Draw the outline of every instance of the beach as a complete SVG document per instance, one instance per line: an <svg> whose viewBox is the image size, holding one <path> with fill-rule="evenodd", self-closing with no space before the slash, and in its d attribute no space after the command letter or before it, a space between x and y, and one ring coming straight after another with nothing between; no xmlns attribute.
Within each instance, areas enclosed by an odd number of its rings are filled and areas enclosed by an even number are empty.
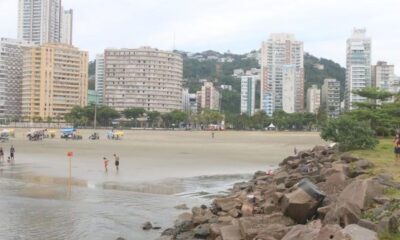
<svg viewBox="0 0 400 240"><path fill-rule="evenodd" d="M1 144L7 155L12 144L16 150L16 165L1 167L1 191L4 198L0 202L0 208L22 210L5 212L0 219L14 219L7 222L0 220L0 224L7 227L0 231L0 237L10 237L17 233L34 240L50 234L50 239L113 239L121 236L127 239L154 239L159 235L159 231L142 232L141 223L148 221L155 222L163 228L170 226L173 220L180 212L173 207L184 202L191 206L209 202L210 195L222 193L235 182L249 179L254 171L272 169L286 156L293 154L294 146L298 150L310 148L315 145L325 143L320 138L318 133L308 132L239 132L233 131L215 132L215 138L211 139L211 132L199 131L169 131L135 130L125 131L122 140L106 140L106 130L97 131L100 135L100 140L87 140L94 130L79 130L84 140L60 140L58 132L56 138L33 142L28 141L25 135L28 129L17 129L16 138ZM22 209L26 209L33 219L41 216L52 223L45 227L32 224L27 229ZM67 153L73 151L72 164L73 186L71 196L67 188L69 169ZM116 172L112 156L116 152L120 157L120 171ZM104 173L103 157L107 157L110 161L108 173ZM91 235L86 232L89 226L97 231ZM68 225L70 230L56 225L62 222ZM49 214L43 214L53 207L57 210ZM32 208L38 211L28 211Z"/></svg>

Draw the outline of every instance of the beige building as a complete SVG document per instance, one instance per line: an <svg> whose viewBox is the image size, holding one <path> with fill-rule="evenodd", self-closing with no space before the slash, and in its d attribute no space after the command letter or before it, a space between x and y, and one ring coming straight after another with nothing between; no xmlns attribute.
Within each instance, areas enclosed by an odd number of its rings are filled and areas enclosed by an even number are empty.
<svg viewBox="0 0 400 240"><path fill-rule="evenodd" d="M372 66L372 86L392 93L396 93L395 84L395 79L396 79L394 71L394 65L387 64L387 62L382 61L378 61L377 64Z"/></svg>
<svg viewBox="0 0 400 240"><path fill-rule="evenodd" d="M212 82L204 82L204 83L200 91L197 92L197 99L200 109L207 109L220 111L220 95L219 91L215 88Z"/></svg>
<svg viewBox="0 0 400 240"><path fill-rule="evenodd" d="M103 94L104 104L114 108L118 111L122 111L125 109L135 107L143 108L148 111L157 111L163 113L170 112L174 110L182 110L182 98L183 66L182 57L178 54L147 47L143 47L136 49L106 49L104 55L104 79Z"/></svg>
<svg viewBox="0 0 400 240"><path fill-rule="evenodd" d="M308 88L307 91L307 112L317 114L320 107L321 101L321 91L318 87L317 85L312 85L312 87Z"/></svg>
<svg viewBox="0 0 400 240"><path fill-rule="evenodd" d="M35 47L25 52L24 57L22 89L22 113L23 117L31 119L34 117L41 117L42 119L53 118L62 118L75 106L87 106L88 74L88 53L72 46L63 44L46 44L41 46Z"/></svg>

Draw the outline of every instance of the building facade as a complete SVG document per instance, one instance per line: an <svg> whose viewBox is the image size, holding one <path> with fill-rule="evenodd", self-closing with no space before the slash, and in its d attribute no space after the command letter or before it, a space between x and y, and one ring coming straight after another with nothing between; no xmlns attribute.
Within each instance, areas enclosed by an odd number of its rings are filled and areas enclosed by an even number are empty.
<svg viewBox="0 0 400 240"><path fill-rule="evenodd" d="M307 112L317 114L320 107L321 101L321 91L318 87L317 85L312 85L312 87L308 89L307 90Z"/></svg>
<svg viewBox="0 0 400 240"><path fill-rule="evenodd" d="M220 95L219 91L215 88L212 82L204 82L204 83L200 91L197 92L197 101L199 105L199 109L206 109L219 111L220 109Z"/></svg>
<svg viewBox="0 0 400 240"><path fill-rule="evenodd" d="M73 27L73 11L72 9L68 10L63 10L62 8L61 15L61 25L60 38L60 42L65 44L72 45Z"/></svg>
<svg viewBox="0 0 400 240"><path fill-rule="evenodd" d="M105 69L104 60L104 54L100 54L96 55L96 64L95 69L96 67L95 80L95 89L98 95L98 98L99 104L103 104L104 94L104 73Z"/></svg>
<svg viewBox="0 0 400 240"><path fill-rule="evenodd" d="M104 104L114 108L120 112L127 108L136 107L143 108L148 111L157 111L163 113L182 109L182 94L183 72L182 57L178 54L147 47L135 49L106 49L104 56L104 100Z"/></svg>
<svg viewBox="0 0 400 240"><path fill-rule="evenodd" d="M329 118L337 118L340 114L341 104L340 93L341 85L339 81L335 79L325 79L322 87L321 96L321 106L324 110L325 108L326 113Z"/></svg>
<svg viewBox="0 0 400 240"><path fill-rule="evenodd" d="M21 39L39 44L50 43L56 43L60 42L61 18L61 0L19 0L18 19L18 39Z"/></svg>
<svg viewBox="0 0 400 240"><path fill-rule="evenodd" d="M182 91L182 111L187 112L185 113L190 113L190 96L189 89L187 88L183 88Z"/></svg>
<svg viewBox="0 0 400 240"><path fill-rule="evenodd" d="M394 71L394 65L390 65L383 61L378 61L377 64L372 66L372 86L393 93L397 93L396 90L396 77Z"/></svg>
<svg viewBox="0 0 400 240"><path fill-rule="evenodd" d="M270 116L277 110L283 110L290 113L304 110L304 57L303 42L296 40L293 34L285 34L271 34L269 39L262 43L261 52L261 109L265 111Z"/></svg>
<svg viewBox="0 0 400 240"><path fill-rule="evenodd" d="M35 45L33 43L22 40L18 40L5 38L1 38L0 41L0 118L16 118L21 116L22 92L23 64L23 57L24 53L29 47L33 47Z"/></svg>
<svg viewBox="0 0 400 240"><path fill-rule="evenodd" d="M25 118L31 119L35 117L39 117L43 119L52 118L62 119L75 106L81 106L83 107L87 105L88 73L88 53L71 46L63 44L47 44L32 48L24 53L24 57L22 91L22 113Z"/></svg>
<svg viewBox="0 0 400 240"><path fill-rule="evenodd" d="M253 116L255 112L255 105L256 99L255 94L256 96L256 90L257 82L260 81L260 75L250 75L246 76L242 76L241 79L241 113L246 114L249 116Z"/></svg>
<svg viewBox="0 0 400 240"><path fill-rule="evenodd" d="M346 110L351 110L355 108L354 103L359 102L364 102L366 99L353 93L353 91L360 90L364 88L372 86L371 81L371 39L366 37L366 29L358 29L354 28L351 37L347 40L346 61L346 83L345 102L345 106Z"/></svg>
<svg viewBox="0 0 400 240"><path fill-rule="evenodd" d="M98 96L96 91L94 90L88 90L87 103L89 105L93 104L96 105L98 104Z"/></svg>
<svg viewBox="0 0 400 240"><path fill-rule="evenodd" d="M190 112L193 114L197 114L199 111L197 101L197 95L192 93L190 95L189 93L189 98Z"/></svg>

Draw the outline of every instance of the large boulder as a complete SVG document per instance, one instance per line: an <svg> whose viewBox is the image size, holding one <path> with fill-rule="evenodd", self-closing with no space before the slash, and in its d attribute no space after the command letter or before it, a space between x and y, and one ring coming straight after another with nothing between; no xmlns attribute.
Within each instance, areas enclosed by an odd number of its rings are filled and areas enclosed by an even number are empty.
<svg viewBox="0 0 400 240"><path fill-rule="evenodd" d="M319 233L321 226L317 227L319 226L316 227L312 225L297 225L291 228L291 230L280 240L317 240L317 237Z"/></svg>
<svg viewBox="0 0 400 240"><path fill-rule="evenodd" d="M281 201L281 206L283 213L293 219L297 223L301 224L305 224L308 220L316 214L318 208L322 202L324 198L324 194L319 191L316 186L307 179L304 179L298 183L294 191L291 192L284 195Z"/></svg>
<svg viewBox="0 0 400 240"><path fill-rule="evenodd" d="M342 228L338 225L332 225L328 224L321 228L321 229L317 237L317 240L343 240L347 239L352 240L345 236L346 235L342 232Z"/></svg>
<svg viewBox="0 0 400 240"><path fill-rule="evenodd" d="M350 224L356 224L360 221L361 212L360 208L356 205L350 202L346 202L340 201L338 202L333 204L323 209L325 213L324 222L326 224L338 224L342 226L343 227Z"/></svg>
<svg viewBox="0 0 400 240"><path fill-rule="evenodd" d="M378 238L377 233L368 229L367 229L355 224L351 224L351 225L346 226L343 231L344 234L346 234L352 238L349 239L354 240L378 240Z"/></svg>
<svg viewBox="0 0 400 240"><path fill-rule="evenodd" d="M240 231L243 236L245 240L251 240L266 229L268 229L271 224L286 226L289 226L293 224L293 221L289 218L280 213L274 213L276 214L266 215L257 215L250 217L243 217L239 219L239 221Z"/></svg>
<svg viewBox="0 0 400 240"><path fill-rule="evenodd" d="M192 210L192 214L193 214L192 220L193 224L197 225L205 223L209 223L214 217L216 220L217 216L212 213L209 209L205 208L194 207Z"/></svg>
<svg viewBox="0 0 400 240"><path fill-rule="evenodd" d="M341 159L343 162L349 164L347 163L352 163L360 160L360 159L351 155L351 154L346 153L342 155L341 154Z"/></svg>
<svg viewBox="0 0 400 240"><path fill-rule="evenodd" d="M192 216L194 216L190 213L184 213L180 214L174 224L175 229L177 233L185 232L191 230L192 226L193 228Z"/></svg>
<svg viewBox="0 0 400 240"><path fill-rule="evenodd" d="M290 227L280 224L271 224L269 225L268 225L258 233L258 234L255 238L255 239L260 240L264 240L268 239L272 237L274 239L281 239L290 231Z"/></svg>
<svg viewBox="0 0 400 240"><path fill-rule="evenodd" d="M222 240L243 240L242 236L241 235L239 227L235 225L229 225L227 226L221 227L220 230Z"/></svg>
<svg viewBox="0 0 400 240"><path fill-rule="evenodd" d="M206 239L210 234L210 225L208 224L201 224L203 225L199 225L193 230L194 236L195 237L199 239Z"/></svg>
<svg viewBox="0 0 400 240"><path fill-rule="evenodd" d="M281 170L281 171L275 173L273 179L277 185L278 185L285 182L285 181L289 176L289 174L285 171Z"/></svg>
<svg viewBox="0 0 400 240"><path fill-rule="evenodd" d="M353 203L362 210L367 209L373 202L375 197L377 197L383 194L383 187L376 179L371 178L363 180L359 179L355 181L350 184L343 190L339 196L339 201L344 201Z"/></svg>
<svg viewBox="0 0 400 240"><path fill-rule="evenodd" d="M232 209L237 208L235 209L240 209L242 205L242 202L238 199L234 197L226 197L222 198L216 198L213 203L216 208L223 211L228 212Z"/></svg>

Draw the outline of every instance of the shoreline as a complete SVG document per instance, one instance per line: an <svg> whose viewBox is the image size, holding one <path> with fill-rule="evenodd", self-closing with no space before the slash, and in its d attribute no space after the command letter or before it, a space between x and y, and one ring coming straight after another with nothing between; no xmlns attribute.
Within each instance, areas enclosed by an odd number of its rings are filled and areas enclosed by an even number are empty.
<svg viewBox="0 0 400 240"><path fill-rule="evenodd" d="M374 166L370 161L339 152L335 147L321 146L316 146L311 150L300 151L296 156L290 156L286 158L279 164L279 168L270 174L260 171L256 172L251 180L247 182L236 183L229 194L220 198L215 198L210 206L199 206L178 216L173 227L165 230L158 240L193 239L226 240L294 240L323 239L376 240L383 235L389 237L398 233L400 228L400 198L388 196L387 192L400 191L400 183L396 182L390 174L373 175Z"/></svg>

